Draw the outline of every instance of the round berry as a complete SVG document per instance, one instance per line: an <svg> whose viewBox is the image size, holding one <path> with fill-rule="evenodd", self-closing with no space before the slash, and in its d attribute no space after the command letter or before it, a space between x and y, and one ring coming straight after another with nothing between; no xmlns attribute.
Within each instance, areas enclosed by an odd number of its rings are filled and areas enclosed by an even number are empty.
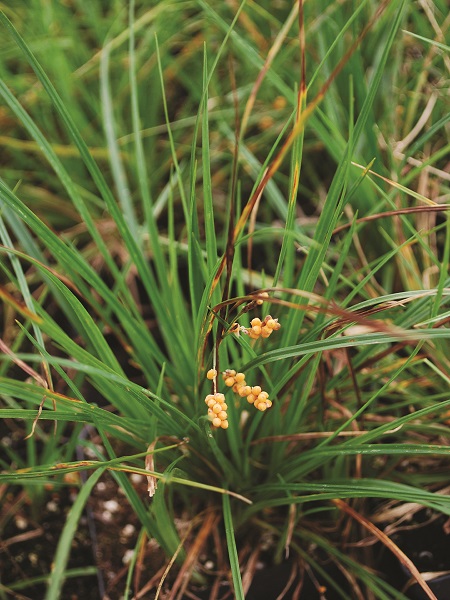
<svg viewBox="0 0 450 600"><path fill-rule="evenodd" d="M250 323L253 326L251 327L257 326L261 326L262 323L260 319L259 318L255 318L251 320Z"/></svg>
<svg viewBox="0 0 450 600"><path fill-rule="evenodd" d="M232 387L235 383L234 377L232 376L230 376L226 378L224 382L227 387Z"/></svg>
<svg viewBox="0 0 450 600"><path fill-rule="evenodd" d="M215 417L214 419L213 417L212 423L214 427L220 427L222 423L221 419L217 417Z"/></svg>
<svg viewBox="0 0 450 600"><path fill-rule="evenodd" d="M236 382L237 383L241 383L245 381L245 374L240 372L238 372L235 376L234 378Z"/></svg>
<svg viewBox="0 0 450 600"><path fill-rule="evenodd" d="M222 422L221 420L220 427L223 429L227 429L229 426L228 420L223 420Z"/></svg>
<svg viewBox="0 0 450 600"><path fill-rule="evenodd" d="M207 373L207 379L212 380L217 376L217 372L216 369L210 369Z"/></svg>
<svg viewBox="0 0 450 600"><path fill-rule="evenodd" d="M264 298L268 298L269 296L270 295L266 292L261 292L260 294L259 292L259 297L256 301L256 302L258 305L262 305L264 300L262 299Z"/></svg>
<svg viewBox="0 0 450 600"><path fill-rule="evenodd" d="M215 414L217 414L222 411L222 405L219 403L217 403L213 405L212 410Z"/></svg>
<svg viewBox="0 0 450 600"><path fill-rule="evenodd" d="M254 394L251 393L247 395L247 401L252 404L254 403L256 398Z"/></svg>
<svg viewBox="0 0 450 600"><path fill-rule="evenodd" d="M276 324L276 320L273 319L273 318L269 318L266 323L266 327L270 328L272 331L275 328Z"/></svg>
<svg viewBox="0 0 450 600"><path fill-rule="evenodd" d="M250 386L246 385L239 388L238 393L241 397L247 396L251 393L251 389Z"/></svg>
<svg viewBox="0 0 450 600"><path fill-rule="evenodd" d="M227 419L227 413L226 411L222 411L218 413L217 416L222 421Z"/></svg>
<svg viewBox="0 0 450 600"><path fill-rule="evenodd" d="M251 390L252 394L255 394L253 395L257 396L262 392L262 388L259 386L253 386Z"/></svg>

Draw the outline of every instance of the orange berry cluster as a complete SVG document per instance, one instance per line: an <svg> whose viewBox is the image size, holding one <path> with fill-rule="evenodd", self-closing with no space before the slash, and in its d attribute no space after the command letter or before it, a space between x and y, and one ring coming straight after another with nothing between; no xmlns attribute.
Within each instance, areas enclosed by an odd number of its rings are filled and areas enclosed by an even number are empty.
<svg viewBox="0 0 450 600"><path fill-rule="evenodd" d="M206 396L205 401L208 407L208 415L214 427L219 428L227 429L229 425L227 418L227 405L225 401L225 396L221 393L216 393L214 394L210 394Z"/></svg>
<svg viewBox="0 0 450 600"><path fill-rule="evenodd" d="M258 410L263 411L272 406L272 401L268 399L269 394L262 390L261 386L249 386L246 382L244 373L238 373L234 370L228 369L222 373L225 384L228 387L232 387L233 391L237 393L242 397L246 397L248 402L254 405Z"/></svg>
<svg viewBox="0 0 450 600"><path fill-rule="evenodd" d="M260 337L267 338L271 335L273 331L276 331L280 329L281 325L278 321L278 319L274 318L270 315L267 315L262 322L258 317L251 320L251 328L245 329L250 338L254 339L258 339Z"/></svg>

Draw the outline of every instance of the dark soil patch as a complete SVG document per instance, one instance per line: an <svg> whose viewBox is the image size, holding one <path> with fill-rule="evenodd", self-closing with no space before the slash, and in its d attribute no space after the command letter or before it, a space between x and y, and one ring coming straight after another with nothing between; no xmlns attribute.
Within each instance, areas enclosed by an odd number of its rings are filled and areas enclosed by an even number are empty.
<svg viewBox="0 0 450 600"><path fill-rule="evenodd" d="M74 537L67 569L75 574L67 578L62 591L61 598L73 600L98 600L102 598L117 600L123 596L128 568L140 531L140 525L126 499L117 489L117 485L110 476L105 476L97 485L80 521ZM20 491L10 490L2 500L0 559L0 581L6 589L13 587L11 597L37 599L45 597L46 585L45 579L49 572L61 533L69 511L79 489L67 484L62 487L49 491L43 504L38 507L32 506ZM141 567L145 569L145 576L141 578L143 584L163 566L166 560L159 549L153 547L151 552L146 552ZM146 495L146 481L136 475L134 483L142 497Z"/></svg>

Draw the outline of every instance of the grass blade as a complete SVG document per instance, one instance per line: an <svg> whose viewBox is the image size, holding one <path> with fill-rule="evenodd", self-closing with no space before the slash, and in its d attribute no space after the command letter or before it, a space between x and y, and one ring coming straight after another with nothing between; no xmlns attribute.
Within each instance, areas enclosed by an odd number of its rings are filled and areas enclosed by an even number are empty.
<svg viewBox="0 0 450 600"><path fill-rule="evenodd" d="M227 542L228 553L230 562L232 577L234 588L234 597L238 600L245 600L245 598L240 571L239 560L236 544L229 496L225 494L223 497L223 507L224 523Z"/></svg>

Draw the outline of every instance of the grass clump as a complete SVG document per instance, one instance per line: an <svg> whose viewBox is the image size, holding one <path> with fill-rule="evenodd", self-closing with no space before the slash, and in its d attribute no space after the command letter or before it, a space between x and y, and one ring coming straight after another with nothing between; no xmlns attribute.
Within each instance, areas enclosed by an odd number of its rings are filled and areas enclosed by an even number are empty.
<svg viewBox="0 0 450 600"><path fill-rule="evenodd" d="M247 593L259 560L274 566L290 555L292 569L313 582L317 593L339 598L407 598L377 571L375 556L358 548L370 535L396 556L429 598L436 597L418 569L383 530L392 508L411 517L420 506L447 516L448 427L450 251L445 94L445 27L435 15L445 15L444 3L417 5L396 0L388 2L285 4L163 1L152 7L131 0L128 7L82 2L50 3L44 12L37 1L26 12L19 6L0 14L6 44L0 64L4 161L0 182L3 325L0 391L4 438L0 478L7 525L15 511L11 498L22 493L37 515L53 491L75 486L76 498L61 532L51 565L35 579L6 580L0 595L44 584L48 600L65 594L75 573L69 562L79 522L102 481L111 483L137 529L129 565L113 584L99 577L99 596L136 597L149 592L174 598L203 589L218 598L232 588L236 599ZM157 546L166 558L143 576L142 566ZM323 564L335 564L342 576L336 579ZM144 476L151 501L135 481Z"/></svg>

